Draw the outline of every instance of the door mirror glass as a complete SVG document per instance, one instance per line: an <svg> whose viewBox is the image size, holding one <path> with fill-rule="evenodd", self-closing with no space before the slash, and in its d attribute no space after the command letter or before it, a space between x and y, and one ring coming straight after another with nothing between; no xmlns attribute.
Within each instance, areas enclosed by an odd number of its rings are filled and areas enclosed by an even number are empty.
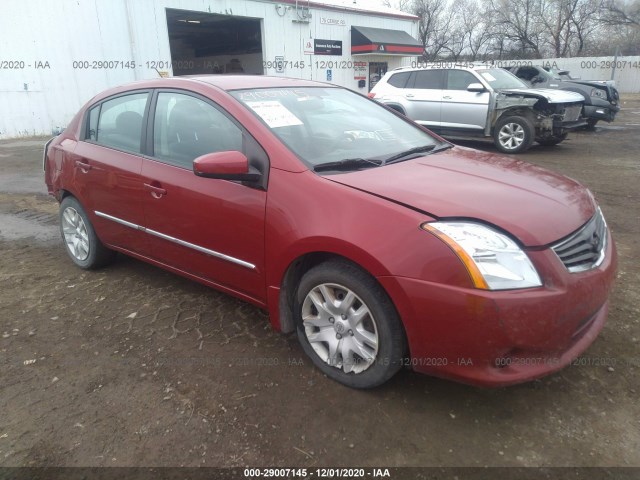
<svg viewBox="0 0 640 480"><path fill-rule="evenodd" d="M221 152L209 153L196 158L193 162L193 168L195 175L208 178L255 182L261 178L260 172L256 169L250 166L247 157L242 153L238 151L223 151Z"/></svg>

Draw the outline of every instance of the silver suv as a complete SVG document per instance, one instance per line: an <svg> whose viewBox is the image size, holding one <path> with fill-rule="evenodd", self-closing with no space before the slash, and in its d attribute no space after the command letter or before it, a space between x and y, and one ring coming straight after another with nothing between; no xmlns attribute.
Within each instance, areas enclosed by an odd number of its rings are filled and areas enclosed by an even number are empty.
<svg viewBox="0 0 640 480"><path fill-rule="evenodd" d="M519 153L525 151L536 141L543 145L557 145L565 139L569 131L587 124L581 116L584 98L576 93L557 90L530 88L514 75L500 68L453 66L449 68L435 67L416 68L402 67L389 72L376 84L369 96L434 131L448 137L492 137L497 148L504 153Z"/></svg>

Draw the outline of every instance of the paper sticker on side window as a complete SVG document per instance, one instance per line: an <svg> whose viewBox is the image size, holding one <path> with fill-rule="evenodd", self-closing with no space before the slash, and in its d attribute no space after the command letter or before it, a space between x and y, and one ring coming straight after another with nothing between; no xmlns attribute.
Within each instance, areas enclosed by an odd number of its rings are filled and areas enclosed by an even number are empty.
<svg viewBox="0 0 640 480"><path fill-rule="evenodd" d="M492 82L496 80L496 78L491 75L491 74L487 72L480 73L486 81Z"/></svg>
<svg viewBox="0 0 640 480"><path fill-rule="evenodd" d="M278 101L253 101L245 103L265 121L270 128L277 128L297 125L301 125L304 123Z"/></svg>

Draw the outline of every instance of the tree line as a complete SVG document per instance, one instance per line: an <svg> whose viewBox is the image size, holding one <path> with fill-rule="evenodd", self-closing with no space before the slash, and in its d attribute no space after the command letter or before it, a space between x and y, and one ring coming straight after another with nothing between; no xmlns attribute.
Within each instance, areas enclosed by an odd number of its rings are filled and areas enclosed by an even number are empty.
<svg viewBox="0 0 640 480"><path fill-rule="evenodd" d="M453 60L529 59L542 58L623 55L640 55L640 0L384 0L387 6L419 16L419 39L425 47L424 60L431 61L444 59Z"/></svg>

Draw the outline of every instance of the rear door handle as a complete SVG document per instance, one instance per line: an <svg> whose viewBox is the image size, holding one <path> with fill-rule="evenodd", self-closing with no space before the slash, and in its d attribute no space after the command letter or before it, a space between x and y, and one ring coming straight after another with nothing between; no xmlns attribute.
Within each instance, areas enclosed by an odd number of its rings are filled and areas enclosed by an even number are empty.
<svg viewBox="0 0 640 480"><path fill-rule="evenodd" d="M405 97L409 98L413 98L414 96L414 94L408 93L404 95L406 96Z"/></svg>
<svg viewBox="0 0 640 480"><path fill-rule="evenodd" d="M84 173L86 173L93 167L87 163L80 160L76 160L75 162L75 166L76 168L80 168L83 172Z"/></svg>
<svg viewBox="0 0 640 480"><path fill-rule="evenodd" d="M163 188L158 186L146 183L145 183L143 184L146 190L150 191L150 192L153 197L158 199L167 194L167 190Z"/></svg>

